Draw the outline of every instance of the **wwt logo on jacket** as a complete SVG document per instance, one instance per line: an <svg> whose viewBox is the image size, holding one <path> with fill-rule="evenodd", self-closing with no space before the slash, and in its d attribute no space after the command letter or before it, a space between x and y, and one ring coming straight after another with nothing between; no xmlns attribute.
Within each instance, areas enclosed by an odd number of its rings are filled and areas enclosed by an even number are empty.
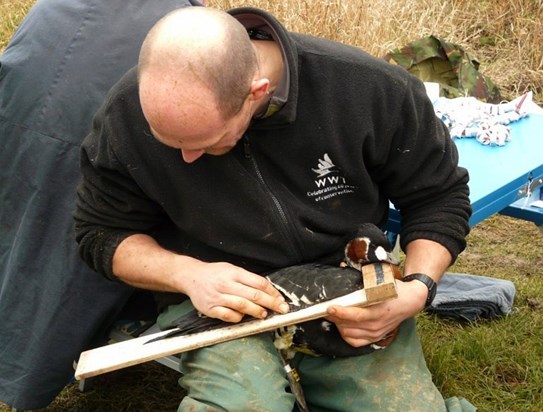
<svg viewBox="0 0 543 412"><path fill-rule="evenodd" d="M324 153L323 158L318 160L317 168L312 168L312 170L317 176L314 182L318 190L306 192L308 197L313 197L316 202L323 201L338 196L350 193L354 193L355 186L349 185L345 177L341 174L341 170L334 164L328 153Z"/></svg>

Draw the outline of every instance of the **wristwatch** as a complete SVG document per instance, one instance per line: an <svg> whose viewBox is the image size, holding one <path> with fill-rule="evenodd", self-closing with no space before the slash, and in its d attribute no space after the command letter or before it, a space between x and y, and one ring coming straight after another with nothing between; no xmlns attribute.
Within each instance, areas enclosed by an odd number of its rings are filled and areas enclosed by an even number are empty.
<svg viewBox="0 0 543 412"><path fill-rule="evenodd" d="M429 307L433 301L435 297L437 290L437 285L435 281L429 276L422 273L413 273L402 278L401 280L405 282L409 282L415 280L417 280L425 284L428 289L428 294L427 299L425 305L425 309Z"/></svg>

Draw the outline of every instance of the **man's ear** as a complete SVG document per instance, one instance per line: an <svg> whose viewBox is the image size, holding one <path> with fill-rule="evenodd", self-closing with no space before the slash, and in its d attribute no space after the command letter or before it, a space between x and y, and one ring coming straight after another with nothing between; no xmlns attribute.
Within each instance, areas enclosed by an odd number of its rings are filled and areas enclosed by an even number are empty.
<svg viewBox="0 0 543 412"><path fill-rule="evenodd" d="M270 83L269 79L263 78L261 79L253 80L250 90L249 98L254 101L258 101L261 99L266 97L269 93L269 89Z"/></svg>

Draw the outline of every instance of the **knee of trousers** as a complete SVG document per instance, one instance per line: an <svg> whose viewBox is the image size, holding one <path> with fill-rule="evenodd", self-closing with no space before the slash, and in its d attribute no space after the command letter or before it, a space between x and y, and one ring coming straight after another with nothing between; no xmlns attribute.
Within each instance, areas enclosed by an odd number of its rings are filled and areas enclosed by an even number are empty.
<svg viewBox="0 0 543 412"><path fill-rule="evenodd" d="M188 395L183 398L177 411L210 412L220 411L235 412L289 412L293 411L295 401L292 395L288 393L273 396L270 390L265 394L260 394L244 392L238 392L234 393L228 398L219 399L215 397L211 399L200 399L194 398Z"/></svg>
<svg viewBox="0 0 543 412"><path fill-rule="evenodd" d="M291 411L295 401L293 395L287 391L288 383L285 372L271 337L267 334L261 334L215 345L183 354L181 361L181 370L184 374L180 380L180 384L188 392L182 403L183 410L271 411Z"/></svg>

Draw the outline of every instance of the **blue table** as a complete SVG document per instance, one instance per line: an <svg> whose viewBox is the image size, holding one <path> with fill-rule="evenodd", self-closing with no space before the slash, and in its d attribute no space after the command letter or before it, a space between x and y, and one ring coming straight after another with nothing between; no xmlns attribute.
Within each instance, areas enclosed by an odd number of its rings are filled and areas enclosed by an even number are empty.
<svg viewBox="0 0 543 412"><path fill-rule="evenodd" d="M534 222L543 231L543 209L527 206L532 202L541 198L543 185L543 115L533 114L510 125L512 130L511 141L502 147L492 147L482 145L473 138L455 139L460 156L459 164L468 169L470 176L470 199L472 204L473 212L470 222L471 227L475 225L496 213L500 213ZM400 217L398 211L391 207L387 229L398 234L400 225ZM527 194L530 198L526 202Z"/></svg>

